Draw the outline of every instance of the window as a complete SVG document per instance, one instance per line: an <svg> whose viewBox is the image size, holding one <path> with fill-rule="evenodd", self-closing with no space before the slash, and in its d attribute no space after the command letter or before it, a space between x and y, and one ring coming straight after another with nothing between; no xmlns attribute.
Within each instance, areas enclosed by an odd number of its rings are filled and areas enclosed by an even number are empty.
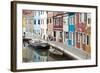
<svg viewBox="0 0 100 73"><path fill-rule="evenodd" d="M60 17L59 20L59 25L62 25L62 17Z"/></svg>
<svg viewBox="0 0 100 73"><path fill-rule="evenodd" d="M80 18L79 16L80 22L81 24L82 20L82 13L80 13Z"/></svg>
<svg viewBox="0 0 100 73"><path fill-rule="evenodd" d="M42 14L42 11L40 11L40 14Z"/></svg>
<svg viewBox="0 0 100 73"><path fill-rule="evenodd" d="M84 13L84 22L87 22L87 13Z"/></svg>
<svg viewBox="0 0 100 73"><path fill-rule="evenodd" d="M41 16L43 13L44 15L44 11L40 11Z"/></svg>
<svg viewBox="0 0 100 73"><path fill-rule="evenodd" d="M59 25L59 18L56 19L56 24Z"/></svg>
<svg viewBox="0 0 100 73"><path fill-rule="evenodd" d="M55 18L55 25L57 25L57 18Z"/></svg>
<svg viewBox="0 0 100 73"><path fill-rule="evenodd" d="M56 37L56 31L54 31L54 37Z"/></svg>
<svg viewBox="0 0 100 73"><path fill-rule="evenodd" d="M38 21L38 24L40 24L40 18Z"/></svg>
<svg viewBox="0 0 100 73"><path fill-rule="evenodd" d="M60 17L56 19L56 23L58 26L61 25L61 20L62 22L61 17Z"/></svg>
<svg viewBox="0 0 100 73"><path fill-rule="evenodd" d="M47 20L47 25L48 23L48 18Z"/></svg>
<svg viewBox="0 0 100 73"><path fill-rule="evenodd" d="M54 25L56 25L56 19L54 19Z"/></svg>
<svg viewBox="0 0 100 73"><path fill-rule="evenodd" d="M33 14L34 14L35 17L36 15L36 11L35 10Z"/></svg>
<svg viewBox="0 0 100 73"><path fill-rule="evenodd" d="M36 20L34 20L34 24L36 24Z"/></svg>
<svg viewBox="0 0 100 73"><path fill-rule="evenodd" d="M40 11L38 11L38 15L40 16Z"/></svg>
<svg viewBox="0 0 100 73"><path fill-rule="evenodd" d="M68 32L65 32L66 36L64 37L68 38Z"/></svg>
<svg viewBox="0 0 100 73"><path fill-rule="evenodd" d="M89 35L87 35L87 45L89 45L90 41Z"/></svg>
<svg viewBox="0 0 100 73"><path fill-rule="evenodd" d="M88 24L91 24L91 20L92 19L88 18Z"/></svg>
<svg viewBox="0 0 100 73"><path fill-rule="evenodd" d="M50 23L52 23L51 17L50 19Z"/></svg>
<svg viewBox="0 0 100 73"><path fill-rule="evenodd" d="M68 40L68 32L64 32L64 42L67 38Z"/></svg>
<svg viewBox="0 0 100 73"><path fill-rule="evenodd" d="M60 32L60 38L62 38L62 32Z"/></svg>
<svg viewBox="0 0 100 73"><path fill-rule="evenodd" d="M63 17L61 17L61 19L60 22L61 20L61 25L63 25ZM66 18L66 20L67 20L67 19Z"/></svg>
<svg viewBox="0 0 100 73"><path fill-rule="evenodd" d="M58 23L58 18L54 18L54 25L57 25Z"/></svg>
<svg viewBox="0 0 100 73"><path fill-rule="evenodd" d="M70 16L69 21L69 23L73 23L73 18L74 17Z"/></svg>

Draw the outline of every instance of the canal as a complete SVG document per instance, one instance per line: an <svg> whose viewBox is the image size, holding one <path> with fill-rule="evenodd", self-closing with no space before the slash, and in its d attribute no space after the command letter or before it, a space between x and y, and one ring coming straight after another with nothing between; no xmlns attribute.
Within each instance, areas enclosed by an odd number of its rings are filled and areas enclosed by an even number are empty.
<svg viewBox="0 0 100 73"><path fill-rule="evenodd" d="M68 55L67 55L53 47L45 43L44 44L48 45L46 46L48 47L41 47L40 45L42 44L43 46L43 43L38 43L37 42L33 44L25 43L24 42L22 52L23 60L21 61L26 62L41 62L54 61L59 61L72 60L76 60L74 58Z"/></svg>

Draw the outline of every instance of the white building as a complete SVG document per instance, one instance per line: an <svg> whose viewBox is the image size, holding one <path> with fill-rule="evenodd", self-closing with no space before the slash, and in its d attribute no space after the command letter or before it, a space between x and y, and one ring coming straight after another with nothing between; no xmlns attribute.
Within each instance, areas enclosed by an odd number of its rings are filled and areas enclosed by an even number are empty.
<svg viewBox="0 0 100 73"><path fill-rule="evenodd" d="M63 43L66 44L68 43L68 16L67 15L68 14L64 15L63 20Z"/></svg>
<svg viewBox="0 0 100 73"><path fill-rule="evenodd" d="M40 11L40 22L41 34L42 39L45 39L46 41L47 37L47 12L45 11Z"/></svg>
<svg viewBox="0 0 100 73"><path fill-rule="evenodd" d="M33 23L34 27L34 31L33 29L34 35L34 36L38 37L36 38L40 37L41 33L40 22L41 18L40 20L40 12L35 10L33 12L34 18L33 19L34 25Z"/></svg>

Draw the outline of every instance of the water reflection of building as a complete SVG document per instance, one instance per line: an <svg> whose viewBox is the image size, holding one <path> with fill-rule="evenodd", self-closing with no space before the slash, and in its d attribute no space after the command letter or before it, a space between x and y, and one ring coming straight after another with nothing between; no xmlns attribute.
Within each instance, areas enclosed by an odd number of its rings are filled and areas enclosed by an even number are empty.
<svg viewBox="0 0 100 73"><path fill-rule="evenodd" d="M31 46L33 47L31 48L33 52L32 56L33 62L41 62L49 60L48 59L48 55L49 45L46 43L33 43Z"/></svg>

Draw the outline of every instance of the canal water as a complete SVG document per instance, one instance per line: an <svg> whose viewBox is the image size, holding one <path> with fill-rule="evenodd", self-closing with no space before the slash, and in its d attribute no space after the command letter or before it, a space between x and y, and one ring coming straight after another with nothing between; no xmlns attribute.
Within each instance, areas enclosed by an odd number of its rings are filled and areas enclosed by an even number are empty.
<svg viewBox="0 0 100 73"><path fill-rule="evenodd" d="M22 55L23 59L22 57L23 62L42 62L45 60L36 60L36 58L34 58L39 55L38 54L36 55L35 53L36 56L34 56L35 51L35 49L31 46L29 45L31 44L25 43L23 45L22 51ZM61 52L57 50L54 49L56 48L52 49L54 48L49 48L48 53L45 54L48 54L44 57L43 55L43 57L48 59L44 61L58 61L71 60L75 60L73 58L68 55L66 55ZM38 58L41 59L43 58ZM47 57L46 58L46 56L47 56Z"/></svg>

